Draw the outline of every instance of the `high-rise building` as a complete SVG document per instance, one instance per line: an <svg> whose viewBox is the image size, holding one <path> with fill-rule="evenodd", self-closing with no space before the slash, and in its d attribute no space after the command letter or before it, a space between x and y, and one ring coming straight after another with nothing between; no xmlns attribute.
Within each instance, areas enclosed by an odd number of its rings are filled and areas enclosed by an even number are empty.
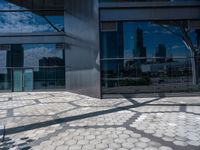
<svg viewBox="0 0 200 150"><path fill-rule="evenodd" d="M163 44L158 44L158 46L156 48L155 52L156 62L164 63L166 60L166 46Z"/></svg>
<svg viewBox="0 0 200 150"><path fill-rule="evenodd" d="M142 58L140 57L144 58L139 62L144 63L146 62L146 48L144 47L143 38L143 30L139 28L137 28L135 32L134 41L134 46L133 55L134 57L138 57Z"/></svg>

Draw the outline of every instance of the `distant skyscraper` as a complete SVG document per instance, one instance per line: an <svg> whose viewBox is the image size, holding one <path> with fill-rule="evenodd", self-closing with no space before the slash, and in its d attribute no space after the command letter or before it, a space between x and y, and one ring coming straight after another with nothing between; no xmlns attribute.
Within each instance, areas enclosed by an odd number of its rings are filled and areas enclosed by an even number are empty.
<svg viewBox="0 0 200 150"><path fill-rule="evenodd" d="M134 45L133 56L136 57L143 57L145 58L140 61L140 62L145 63L146 61L146 57L145 59L146 55L146 49L143 44L143 30L139 28L137 28L135 32Z"/></svg>
<svg viewBox="0 0 200 150"><path fill-rule="evenodd" d="M166 59L166 46L163 44L159 44L156 49L155 56L156 58L156 62L164 63Z"/></svg>

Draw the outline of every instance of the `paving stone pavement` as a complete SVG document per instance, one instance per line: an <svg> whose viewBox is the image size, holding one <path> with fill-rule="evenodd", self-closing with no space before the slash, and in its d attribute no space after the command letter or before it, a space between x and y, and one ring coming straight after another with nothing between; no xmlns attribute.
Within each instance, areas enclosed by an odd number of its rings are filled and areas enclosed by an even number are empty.
<svg viewBox="0 0 200 150"><path fill-rule="evenodd" d="M200 96L188 97L161 97L139 98L127 98L105 99L101 100L81 95L74 94L67 92L34 92L30 93L0 93L0 128L5 127L5 132L1 132L4 136L4 141L0 141L0 150L83 150L200 150Z"/></svg>

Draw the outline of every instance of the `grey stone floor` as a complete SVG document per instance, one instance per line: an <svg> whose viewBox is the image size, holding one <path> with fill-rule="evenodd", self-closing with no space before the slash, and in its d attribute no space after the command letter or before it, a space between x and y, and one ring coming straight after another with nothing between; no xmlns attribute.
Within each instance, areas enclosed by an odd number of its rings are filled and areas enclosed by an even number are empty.
<svg viewBox="0 0 200 150"><path fill-rule="evenodd" d="M42 92L40 93L0 93L0 141L3 133L3 141L0 142L0 150L26 150L30 149L37 150L124 150L200 150L200 97L162 97L140 98L132 98L106 99L102 100L65 92ZM5 130L1 129L5 126Z"/></svg>

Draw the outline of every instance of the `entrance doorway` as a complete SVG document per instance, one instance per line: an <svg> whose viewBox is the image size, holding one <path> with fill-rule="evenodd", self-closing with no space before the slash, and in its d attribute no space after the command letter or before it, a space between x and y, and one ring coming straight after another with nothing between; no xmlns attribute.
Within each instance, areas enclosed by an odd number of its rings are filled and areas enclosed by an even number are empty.
<svg viewBox="0 0 200 150"><path fill-rule="evenodd" d="M13 91L16 92L24 92L22 91L31 92L33 89L33 70L31 69L15 69L13 72Z"/></svg>

